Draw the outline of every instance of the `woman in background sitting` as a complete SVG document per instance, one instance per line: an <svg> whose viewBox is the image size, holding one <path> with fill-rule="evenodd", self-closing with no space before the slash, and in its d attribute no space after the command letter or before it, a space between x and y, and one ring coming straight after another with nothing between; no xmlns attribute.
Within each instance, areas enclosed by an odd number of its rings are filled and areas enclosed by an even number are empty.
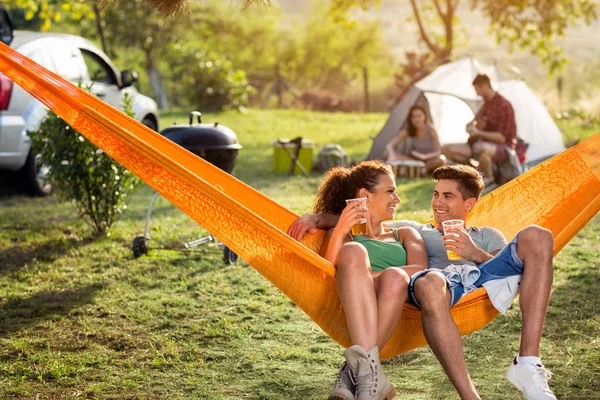
<svg viewBox="0 0 600 400"><path fill-rule="evenodd" d="M401 160L416 160L424 162L426 170L430 173L437 168L445 164L445 159L441 153L441 148L437 133L428 120L425 110L421 105L414 105L410 110L406 129L402 130L400 134L389 143L386 148L386 162Z"/></svg>

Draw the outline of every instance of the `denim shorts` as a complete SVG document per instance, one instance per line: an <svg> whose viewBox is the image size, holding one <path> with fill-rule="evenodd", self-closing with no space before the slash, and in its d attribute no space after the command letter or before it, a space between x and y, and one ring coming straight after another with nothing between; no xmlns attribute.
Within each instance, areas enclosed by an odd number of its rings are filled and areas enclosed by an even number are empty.
<svg viewBox="0 0 600 400"><path fill-rule="evenodd" d="M517 245L518 233L502 250L489 260L477 266L480 272L480 276L475 282L469 283L464 283L449 279L449 275L442 269L433 268L420 271L413 275L409 284L409 302L420 309L420 305L417 300L414 293L414 284L416 280L430 272L436 272L442 274L447 282L447 286L451 294L450 307L458 302L467 291L464 289L473 288L479 288L488 281L506 278L512 276L522 274L524 264L517 254Z"/></svg>

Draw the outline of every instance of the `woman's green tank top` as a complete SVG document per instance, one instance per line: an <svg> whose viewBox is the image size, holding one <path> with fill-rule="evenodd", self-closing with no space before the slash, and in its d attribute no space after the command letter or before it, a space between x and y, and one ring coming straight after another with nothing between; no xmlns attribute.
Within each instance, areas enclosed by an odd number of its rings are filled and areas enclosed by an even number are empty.
<svg viewBox="0 0 600 400"><path fill-rule="evenodd" d="M397 241L398 242L385 242L375 239L369 238L359 235L353 236L353 242L361 243L366 249L369 256L372 271L379 271L394 266L405 266L407 262L407 254L402 244L399 240L397 230L393 228L393 234Z"/></svg>

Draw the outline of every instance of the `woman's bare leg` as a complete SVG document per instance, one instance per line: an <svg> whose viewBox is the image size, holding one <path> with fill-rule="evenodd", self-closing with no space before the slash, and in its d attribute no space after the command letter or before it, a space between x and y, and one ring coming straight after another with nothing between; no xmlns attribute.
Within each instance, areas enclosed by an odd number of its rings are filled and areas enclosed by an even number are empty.
<svg viewBox="0 0 600 400"><path fill-rule="evenodd" d="M410 279L407 273L401 269L394 266L383 271L373 273L376 294L377 296L377 318L378 322L377 329L377 346L382 349L390 338L394 331L401 317L403 311L404 305L408 299L408 286Z"/></svg>
<svg viewBox="0 0 600 400"><path fill-rule="evenodd" d="M370 264L367 251L361 244L352 242L344 244L338 255L336 279L339 295L344 309L352 343L361 346L365 349L370 349L377 345L378 335L378 324L377 301L374 280L370 270Z"/></svg>

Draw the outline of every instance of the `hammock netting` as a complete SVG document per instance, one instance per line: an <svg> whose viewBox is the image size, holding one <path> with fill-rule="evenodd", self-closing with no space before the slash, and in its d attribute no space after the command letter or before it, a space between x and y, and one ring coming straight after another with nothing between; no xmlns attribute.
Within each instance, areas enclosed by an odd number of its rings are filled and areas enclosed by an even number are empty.
<svg viewBox="0 0 600 400"><path fill-rule="evenodd" d="M270 281L295 303L332 338L344 347L352 345L336 287L334 267L316 253L322 240L323 232L308 237L301 243L286 235L287 229L298 216L259 192L84 91L54 74L0 42L0 71L66 121L71 126L201 225ZM508 239L528 225L537 224L551 230L555 237L555 252L559 251L600 210L600 132L592 137L545 162L482 198L472 212L469 223L475 226L492 226L500 229ZM485 326L498 315L483 288L470 293L450 310L463 336ZM406 305L402 318L391 339L382 351L382 357L395 356L426 344L421 327L421 314L414 306Z"/></svg>

